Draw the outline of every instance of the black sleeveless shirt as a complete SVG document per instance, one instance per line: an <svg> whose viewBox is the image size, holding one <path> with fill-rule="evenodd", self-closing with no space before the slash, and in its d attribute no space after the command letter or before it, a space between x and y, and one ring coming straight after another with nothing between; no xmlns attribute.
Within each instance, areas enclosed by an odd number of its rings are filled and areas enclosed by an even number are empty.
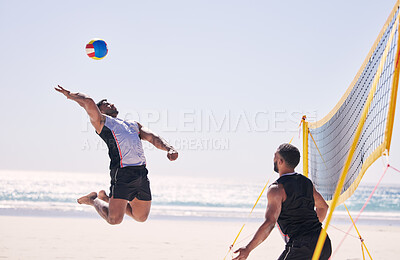
<svg viewBox="0 0 400 260"><path fill-rule="evenodd" d="M295 238L309 235L314 233L318 233L321 229L322 224L320 222L314 209L315 204L313 194L313 184L308 178L298 173L294 173L280 177L275 183L282 184L287 196L286 200L282 204L281 212L277 221L280 229L284 235L291 239L295 239Z"/></svg>

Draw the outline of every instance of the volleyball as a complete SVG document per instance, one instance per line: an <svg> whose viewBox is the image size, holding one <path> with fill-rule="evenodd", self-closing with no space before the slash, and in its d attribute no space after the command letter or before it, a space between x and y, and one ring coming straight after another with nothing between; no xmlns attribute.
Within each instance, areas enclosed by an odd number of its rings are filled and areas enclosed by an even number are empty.
<svg viewBox="0 0 400 260"><path fill-rule="evenodd" d="M92 39L86 46L86 52L89 57L93 59L99 60L104 58L107 55L108 51L107 45L105 41L101 39L99 39L95 38L97 39Z"/></svg>

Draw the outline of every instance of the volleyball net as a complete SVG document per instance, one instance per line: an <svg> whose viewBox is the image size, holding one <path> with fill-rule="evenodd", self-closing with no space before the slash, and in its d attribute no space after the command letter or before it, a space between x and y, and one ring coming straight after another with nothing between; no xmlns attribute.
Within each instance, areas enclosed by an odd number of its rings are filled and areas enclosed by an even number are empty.
<svg viewBox="0 0 400 260"><path fill-rule="evenodd" d="M311 178L316 188L330 204L330 211L327 218L324 230L321 234L313 259L318 259L334 209L352 195L357 188L365 172L379 157L389 154L397 95L399 72L399 1L398 1L356 76L344 95L331 112L322 119L312 123L303 118L303 174Z"/></svg>
<svg viewBox="0 0 400 260"><path fill-rule="evenodd" d="M399 10L397 6L379 36L357 75L343 97L331 112L321 120L314 123L306 122L306 134L308 138L304 138L303 148L306 152L303 157L307 162L303 162L303 173L312 179L316 188L327 201L332 201L338 183L348 160L349 165L339 199L341 203L353 194L367 169L374 161L390 149L390 144L397 91L398 79L398 18ZM354 152L350 153L352 147Z"/></svg>

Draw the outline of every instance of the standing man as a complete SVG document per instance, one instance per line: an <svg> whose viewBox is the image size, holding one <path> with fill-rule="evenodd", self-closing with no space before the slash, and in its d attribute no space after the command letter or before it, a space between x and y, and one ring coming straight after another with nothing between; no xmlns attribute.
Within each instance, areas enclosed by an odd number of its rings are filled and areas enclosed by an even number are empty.
<svg viewBox="0 0 400 260"><path fill-rule="evenodd" d="M264 241L267 238L277 222L279 227L285 238L286 245L285 249L277 260L309 260L311 259L322 228L321 222L324 220L328 209L328 205L323 198L315 189L311 181L303 175L299 174L294 171L300 160L300 154L298 149L294 146L290 144L283 144L278 147L274 157L274 170L281 176L269 188L267 195L268 202L265 216L265 220L247 246L239 249L235 252L240 254L233 260L242 260L247 259L251 251ZM327 236L320 258L322 260L328 260L331 254L331 243L329 237Z"/></svg>
<svg viewBox="0 0 400 260"><path fill-rule="evenodd" d="M89 116L91 123L95 129L97 134L104 140L108 147L110 160L110 169L111 183L109 197L103 190L98 193L92 192L78 199L78 203L93 206L101 217L105 219L109 224L121 224L125 213L138 222L145 222L150 212L152 196L151 198L150 184L147 176L146 161L141 141L141 139L148 141L158 148L167 152L167 156L170 161L175 161L178 157L177 151L162 138L137 122L125 121L117 118L118 112L114 105L104 99L96 104L89 96L79 93L72 93L58 85L55 90L63 94L68 98L76 102L85 109Z"/></svg>

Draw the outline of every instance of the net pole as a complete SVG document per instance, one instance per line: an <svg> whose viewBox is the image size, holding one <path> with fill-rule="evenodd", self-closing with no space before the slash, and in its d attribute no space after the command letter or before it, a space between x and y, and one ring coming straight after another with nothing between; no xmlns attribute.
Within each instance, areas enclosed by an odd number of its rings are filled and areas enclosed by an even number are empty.
<svg viewBox="0 0 400 260"><path fill-rule="evenodd" d="M400 67L399 64L400 40L400 33L398 29L397 35L398 33L397 44L397 48L395 60L395 69L393 77L392 86L392 90L390 98L389 109L388 107L387 123L385 131L385 138L386 148L388 152L389 153L391 141L393 130L394 119L395 113L396 104L398 88L399 76ZM400 0L397 2L400 3Z"/></svg>
<svg viewBox="0 0 400 260"><path fill-rule="evenodd" d="M393 40L394 34L396 30L393 28L392 30L380 62L378 69L374 77L373 83L367 99L355 133L352 144L348 153L348 155L338 183L335 191L333 199L331 204L331 208L327 218L325 226L321 232L313 255L312 260L318 260L320 256L327 234L326 232L328 228L334 211L338 203L341 192L354 154L368 113L375 92L386 60L388 55L389 48ZM399 17L398 14L395 21L393 27L398 27Z"/></svg>
<svg viewBox="0 0 400 260"><path fill-rule="evenodd" d="M302 122L303 140L303 175L307 177L308 177L308 130L309 132L308 126L308 122L306 121L306 117L305 114L302 118Z"/></svg>

